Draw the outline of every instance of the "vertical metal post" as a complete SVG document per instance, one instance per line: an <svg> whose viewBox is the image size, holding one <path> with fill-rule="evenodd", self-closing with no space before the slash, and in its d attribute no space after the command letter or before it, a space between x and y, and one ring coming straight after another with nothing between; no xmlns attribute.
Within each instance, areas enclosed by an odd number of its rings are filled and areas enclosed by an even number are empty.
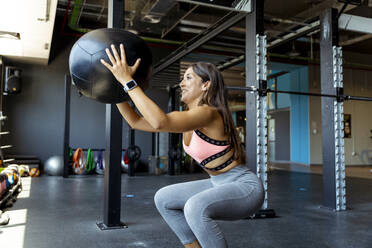
<svg viewBox="0 0 372 248"><path fill-rule="evenodd" d="M155 152L155 155L158 159L159 155L159 133L155 133L155 141L154 139L155 146L155 150L154 148Z"/></svg>
<svg viewBox="0 0 372 248"><path fill-rule="evenodd" d="M128 173L129 174L127 175L131 177L136 175L135 174L136 165L138 162L131 159L129 163ZM129 139L129 145L128 147L134 146L135 144L135 130L133 129L128 125ZM132 104L132 107L134 107L134 104Z"/></svg>
<svg viewBox="0 0 372 248"><path fill-rule="evenodd" d="M135 130L131 128L129 128L130 145L135 145ZM135 107L134 104L131 106Z"/></svg>
<svg viewBox="0 0 372 248"><path fill-rule="evenodd" d="M105 165L104 202L104 220L103 224L107 227L103 229L121 226L120 218L121 204L121 165L120 167L121 159L122 133L122 117L114 104L106 104L106 140Z"/></svg>
<svg viewBox="0 0 372 248"><path fill-rule="evenodd" d="M106 133L105 172L104 181L105 179L104 188L104 214L103 223L96 223L101 230L114 229L126 227L120 220L121 202L121 165L122 131L122 117L115 104L106 104ZM124 28L124 0L108 0L108 28Z"/></svg>
<svg viewBox="0 0 372 248"><path fill-rule="evenodd" d="M3 58L0 54L0 88L1 86L0 91L0 110L2 113L3 109L3 98L4 82L4 65Z"/></svg>
<svg viewBox="0 0 372 248"><path fill-rule="evenodd" d="M275 98L275 102L274 109L277 110L278 108L278 95L276 91L274 96ZM277 91L278 89L278 84L277 86L278 82L278 78L276 76L274 79L274 83L275 85L274 90Z"/></svg>
<svg viewBox="0 0 372 248"><path fill-rule="evenodd" d="M108 28L124 28L125 26L124 11L125 13L125 1L123 0L108 0Z"/></svg>
<svg viewBox="0 0 372 248"><path fill-rule="evenodd" d="M156 152L156 146L155 148L156 144L156 133L152 133L152 139L151 154L153 156L155 156Z"/></svg>
<svg viewBox="0 0 372 248"><path fill-rule="evenodd" d="M342 210L346 210L345 171L345 167L343 121L343 99L339 98L335 100L331 98L322 98L322 137L323 159L323 205L328 208L338 211ZM321 56L321 90L322 94L336 94L343 91L342 72L342 52L340 47L338 47L338 22L336 9L327 9L322 14L320 18L321 28L321 40L320 44Z"/></svg>
<svg viewBox="0 0 372 248"><path fill-rule="evenodd" d="M4 75L4 71L3 58L0 54L0 115L2 118L3 114L3 99L4 81L5 80ZM4 166L4 162L5 158L4 159L4 154L2 151L2 149L0 149L0 156L1 162L0 166ZM0 133L2 130L2 124L0 119Z"/></svg>
<svg viewBox="0 0 372 248"><path fill-rule="evenodd" d="M261 95L253 94L250 92L246 92L246 150L247 166L263 181L265 192L265 200L262 208L266 210L268 201L267 198L267 95ZM263 20L264 16L264 0L252 0L252 13L249 14L246 19L246 40L245 57L246 79L246 87L253 86L259 89L260 85L259 82L263 80L266 81L267 68L266 47L266 37L264 34L264 24Z"/></svg>
<svg viewBox="0 0 372 248"><path fill-rule="evenodd" d="M71 76L66 74L65 77L65 115L64 136L63 151L64 165L63 176L64 178L68 178L69 174L69 155L70 127L70 109L71 89Z"/></svg>
<svg viewBox="0 0 372 248"><path fill-rule="evenodd" d="M168 157L168 175L175 175L175 160L172 155L171 153L176 147L176 135L178 134L170 133L169 132L168 141L168 152L169 150ZM171 112L175 110L175 89L169 86L168 110L168 112Z"/></svg>

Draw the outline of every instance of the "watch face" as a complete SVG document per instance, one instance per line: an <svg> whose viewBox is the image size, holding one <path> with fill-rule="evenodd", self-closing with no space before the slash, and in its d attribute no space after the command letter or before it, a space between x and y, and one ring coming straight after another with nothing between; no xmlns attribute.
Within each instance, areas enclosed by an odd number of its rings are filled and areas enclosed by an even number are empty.
<svg viewBox="0 0 372 248"><path fill-rule="evenodd" d="M136 86L136 83L132 80L127 83L127 87L130 89Z"/></svg>

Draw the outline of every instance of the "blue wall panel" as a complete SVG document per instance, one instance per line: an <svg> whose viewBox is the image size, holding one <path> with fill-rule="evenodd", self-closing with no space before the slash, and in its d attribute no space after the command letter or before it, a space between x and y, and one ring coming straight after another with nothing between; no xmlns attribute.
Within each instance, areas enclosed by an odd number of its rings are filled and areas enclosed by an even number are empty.
<svg viewBox="0 0 372 248"><path fill-rule="evenodd" d="M290 90L291 84L291 80L290 73L286 74L285 74L279 77L278 78L278 83L277 89L280 90ZM285 108L287 108L291 106L290 96L287 94L278 94L278 109Z"/></svg>
<svg viewBox="0 0 372 248"><path fill-rule="evenodd" d="M290 110L290 120L291 124L290 128L291 138L290 136L291 157L291 161L301 163L308 164L310 163L309 148L309 128L308 105L308 96L290 95L291 106ZM291 85L290 90L295 91L299 91L308 92L308 70L307 66L302 68L291 71L290 75Z"/></svg>
<svg viewBox="0 0 372 248"><path fill-rule="evenodd" d="M290 90L290 77L289 73L281 76L277 77L277 89L280 90ZM277 94L278 99L277 104L278 104L277 108L279 109L284 108L289 108L290 106L290 98L288 94ZM268 95L269 97L268 109L275 109L275 95L274 93ZM270 79L269 81L268 79L268 88L273 89L274 91L275 88L274 83L275 85L275 81L274 79ZM270 74L275 74L281 72L280 70L276 71L272 71L272 73Z"/></svg>

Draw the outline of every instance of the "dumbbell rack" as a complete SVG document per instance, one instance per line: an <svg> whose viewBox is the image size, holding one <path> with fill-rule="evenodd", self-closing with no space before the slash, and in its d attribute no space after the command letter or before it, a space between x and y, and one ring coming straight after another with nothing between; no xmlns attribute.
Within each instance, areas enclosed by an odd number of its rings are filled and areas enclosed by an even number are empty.
<svg viewBox="0 0 372 248"><path fill-rule="evenodd" d="M7 193L1 197L0 202L0 209L4 206L6 206L8 201L12 201L15 202L17 194L21 192L22 188L21 178L20 177L16 185L9 189Z"/></svg>
<svg viewBox="0 0 372 248"><path fill-rule="evenodd" d="M7 120L7 116L3 116L2 110L0 108L0 158L2 163L1 163L0 167L4 167L11 162L15 160L14 158L9 159L5 159L4 153L3 151L4 149L8 149L14 147L11 145L2 145L1 143L1 139L3 135L7 135L11 133L8 131L2 131L3 121ZM8 190L4 195L0 197L0 208L4 207L2 206L6 206L9 201L15 202L17 194L21 191L21 178L19 178L17 184Z"/></svg>
<svg viewBox="0 0 372 248"><path fill-rule="evenodd" d="M1 137L4 135L10 134L10 132L8 131L2 131L3 121L7 120L7 117L3 115L2 109L0 109L0 158L2 163L1 163L0 167L4 167L11 162L15 160L14 158L9 159L5 159L3 150L6 149L14 147L11 145L2 145L1 142ZM4 195L0 197L0 208L4 207L2 206L7 206L9 201L15 202L17 194L21 191L22 187L21 179L20 176L16 185L15 185L7 191ZM2 103L1 106L2 108Z"/></svg>
<svg viewBox="0 0 372 248"><path fill-rule="evenodd" d="M0 158L1 162L0 167L4 167L10 162L14 161L14 159L4 159L4 154L3 150L6 149L12 148L12 145L2 145L1 143L1 139L3 135L7 135L11 133L8 131L2 131L3 123L6 119L7 121L7 117L3 115L3 100L4 78L4 67L2 58L0 55ZM0 199L0 207L1 207L6 204L9 200L13 200L14 201L16 194L20 192L21 188L21 180L20 177L16 185L9 189Z"/></svg>
<svg viewBox="0 0 372 248"><path fill-rule="evenodd" d="M14 158L6 159L5 158L3 150L6 149L12 148L14 146L10 145L2 145L1 142L1 138L3 135L7 135L11 133L8 131L2 131L2 123L8 118L5 116L3 116L3 114L1 110L0 111L0 123L1 121L0 128L0 153L1 163L0 167L5 165L15 160Z"/></svg>

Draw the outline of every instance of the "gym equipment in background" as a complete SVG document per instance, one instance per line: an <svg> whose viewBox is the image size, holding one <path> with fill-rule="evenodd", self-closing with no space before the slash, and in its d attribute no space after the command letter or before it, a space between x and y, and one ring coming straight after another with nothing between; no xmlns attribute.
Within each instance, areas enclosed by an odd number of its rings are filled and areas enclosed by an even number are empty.
<svg viewBox="0 0 372 248"><path fill-rule="evenodd" d="M77 148L73 156L73 165L72 165L74 173L80 175L84 173L84 168L83 153L83 149L81 148Z"/></svg>
<svg viewBox="0 0 372 248"><path fill-rule="evenodd" d="M19 68L8 66L6 66L5 69L5 78L4 91L4 95L12 95L20 93L21 91L22 80L21 79L21 71Z"/></svg>
<svg viewBox="0 0 372 248"><path fill-rule="evenodd" d="M28 165L19 165L19 169L18 169L20 177L25 177L29 176L29 173L30 169Z"/></svg>
<svg viewBox="0 0 372 248"><path fill-rule="evenodd" d="M85 165L85 169L86 173L89 173L94 172L95 168L94 158L93 157L93 153L91 149L88 149L86 159Z"/></svg>
<svg viewBox="0 0 372 248"><path fill-rule="evenodd" d="M103 58L106 62L110 62L105 51L106 48L110 48L113 43L120 54L120 44L124 44L126 56L128 64L132 66L138 58L141 58L141 62L136 72L133 77L139 86L144 90L148 87L150 76L152 69L152 55L150 50L144 41L136 35L130 32L120 29L104 28L94 30L82 36L74 45L70 53L69 60L69 66L72 80L82 95L104 103L118 103L129 99L128 95L124 91L122 86L115 78L112 74L99 60Z"/></svg>
<svg viewBox="0 0 372 248"><path fill-rule="evenodd" d="M4 156L5 160L12 159L11 163L18 164L22 164L29 165L31 169L32 168L36 167L39 168L41 164L41 162L39 158L35 156L31 155L21 155L7 154L5 155Z"/></svg>
<svg viewBox="0 0 372 248"><path fill-rule="evenodd" d="M16 165L17 164L12 164L2 170L0 174L0 208L5 207L9 207L13 205L13 204L17 199L17 195L21 192L22 188L22 181L20 177L19 172L20 166Z"/></svg>
<svg viewBox="0 0 372 248"><path fill-rule="evenodd" d="M63 172L64 161L62 156L53 156L49 158L45 161L44 168L45 173L51 176L62 176Z"/></svg>
<svg viewBox="0 0 372 248"><path fill-rule="evenodd" d="M129 162L130 162L129 158L128 158L126 150L122 152L121 166L122 172L127 173L128 171Z"/></svg>
<svg viewBox="0 0 372 248"><path fill-rule="evenodd" d="M97 156L94 157L95 166L95 170L97 174L103 175L104 174L105 164L104 157L104 153L103 151L99 151Z"/></svg>
<svg viewBox="0 0 372 248"><path fill-rule="evenodd" d="M7 185L6 179L7 181L7 175L3 174L0 174L0 198L1 200L2 196L6 194L7 190L6 183Z"/></svg>
<svg viewBox="0 0 372 248"><path fill-rule="evenodd" d="M126 151L128 158L130 162L139 160L139 159L141 156L141 150L138 146L134 145L130 146L129 146Z"/></svg>
<svg viewBox="0 0 372 248"><path fill-rule="evenodd" d="M128 172L128 176L133 176L135 175L135 171L138 164L139 160L141 156L141 150L139 147L135 145L132 145L128 147L126 151L126 154L129 160Z"/></svg>
<svg viewBox="0 0 372 248"><path fill-rule="evenodd" d="M40 176L40 170L37 168L31 168L30 172L29 173L30 176L32 177L36 177Z"/></svg>

